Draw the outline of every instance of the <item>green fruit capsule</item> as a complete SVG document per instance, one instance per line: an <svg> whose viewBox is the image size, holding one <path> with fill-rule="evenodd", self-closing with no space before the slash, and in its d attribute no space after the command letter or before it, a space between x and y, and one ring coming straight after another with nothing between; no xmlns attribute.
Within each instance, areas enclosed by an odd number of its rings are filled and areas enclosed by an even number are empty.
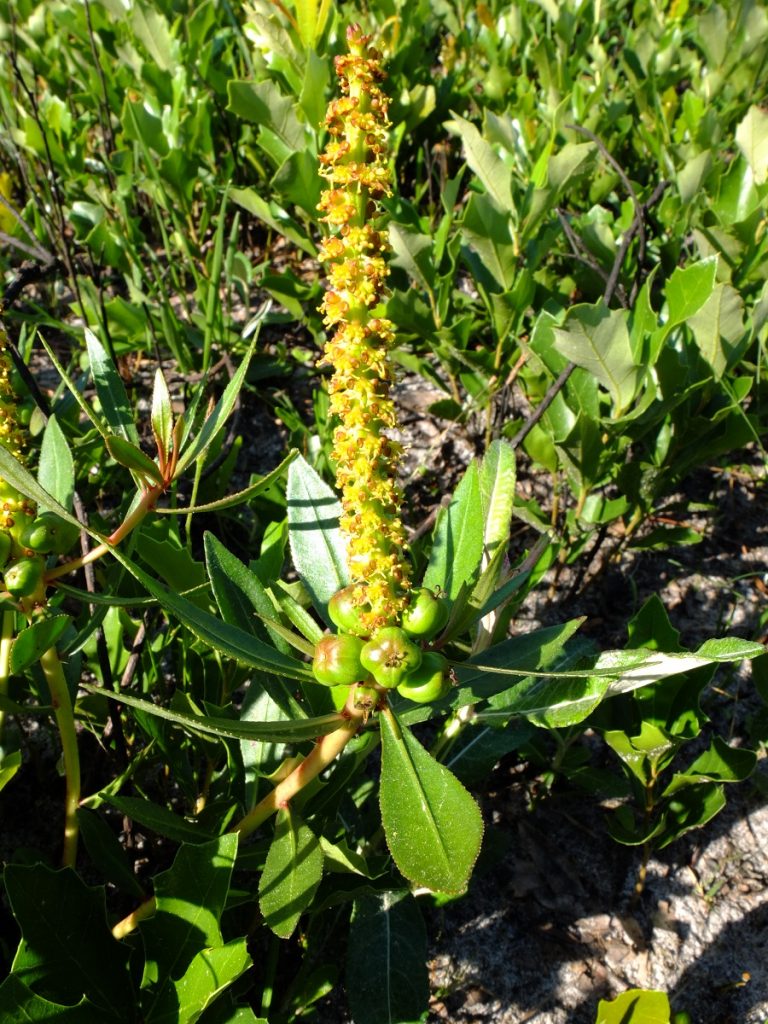
<svg viewBox="0 0 768 1024"><path fill-rule="evenodd" d="M79 536L79 530L53 513L45 512L37 516L24 532L21 539L22 545L42 554L54 553L63 554L69 551Z"/></svg>
<svg viewBox="0 0 768 1024"><path fill-rule="evenodd" d="M41 588L43 575L43 561L37 557L20 559L7 569L4 575L5 588L15 597L20 598L30 597Z"/></svg>
<svg viewBox="0 0 768 1024"><path fill-rule="evenodd" d="M354 636L343 634L325 636L316 644L312 667L312 671L316 681L323 685L334 687L360 682L367 677L367 673L362 666L360 657L363 646L363 641Z"/></svg>
<svg viewBox="0 0 768 1024"><path fill-rule="evenodd" d="M447 694L450 689L450 681L448 675L448 663L445 657L436 652L424 652L420 666L408 674L406 678L397 688L398 694L416 703L430 703L439 699Z"/></svg>
<svg viewBox="0 0 768 1024"><path fill-rule="evenodd" d="M354 708L364 712L366 716L376 709L378 703L380 698L380 693L375 687L364 685L359 685L354 688L353 697Z"/></svg>
<svg viewBox="0 0 768 1024"><path fill-rule="evenodd" d="M7 562L10 556L12 548L12 539L10 535L7 531L2 530L0 533L0 567L4 566Z"/></svg>
<svg viewBox="0 0 768 1024"><path fill-rule="evenodd" d="M360 602L361 588L355 585L350 585L336 592L331 598L328 605L328 612L332 622L343 632L364 637L369 635L370 631L362 620L362 613L370 610L370 605Z"/></svg>
<svg viewBox="0 0 768 1024"><path fill-rule="evenodd" d="M418 667L422 659L422 653L419 647L409 640L403 629L396 627L386 627L379 630L375 637L364 645L360 657L363 667L369 671L380 686L387 688L397 687L405 678L409 672Z"/></svg>
<svg viewBox="0 0 768 1024"><path fill-rule="evenodd" d="M449 611L446 601L436 597L429 589L423 588L413 592L408 606L403 613L402 620L402 627L409 636L423 640L430 640L442 630L448 621Z"/></svg>

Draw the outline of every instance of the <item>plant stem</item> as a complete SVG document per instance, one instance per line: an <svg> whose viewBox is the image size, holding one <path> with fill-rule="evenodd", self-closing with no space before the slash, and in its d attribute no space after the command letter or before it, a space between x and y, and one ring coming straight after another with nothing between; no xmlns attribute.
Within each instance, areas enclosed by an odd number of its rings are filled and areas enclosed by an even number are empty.
<svg viewBox="0 0 768 1024"><path fill-rule="evenodd" d="M236 833L242 837L249 835L279 809L288 805L290 801L305 786L322 772L343 750L359 729L362 719L362 715L346 719L339 729L318 739L313 749L295 770L281 782L263 799L237 824L230 831Z"/></svg>
<svg viewBox="0 0 768 1024"><path fill-rule="evenodd" d="M344 712L349 715L336 731L318 739L313 749L289 775L282 781L237 824L229 831L243 837L249 835L273 814L288 804L304 787L321 773L343 750L358 731L363 720L363 712L352 708ZM112 935L119 940L132 932L142 920L152 916L156 908L155 898L151 897L112 928Z"/></svg>
<svg viewBox="0 0 768 1024"><path fill-rule="evenodd" d="M2 625L0 631L0 695L7 696L8 690L8 682L10 674L10 655L13 636L15 616L13 611L8 610L2 613ZM2 735L5 718L5 710L0 706L0 746L2 742Z"/></svg>
<svg viewBox="0 0 768 1024"><path fill-rule="evenodd" d="M40 664L48 684L62 745L66 784L64 842L62 861L63 865L74 867L76 859L78 836L77 810L79 805L81 784L79 756L72 703L61 663L55 647L51 647L40 657Z"/></svg>
<svg viewBox="0 0 768 1024"><path fill-rule="evenodd" d="M139 503L126 517L117 529L108 537L106 541L90 550L87 554L63 563L55 567L45 574L46 583L95 561L110 551L112 547L118 544L139 524L154 505L163 492L163 487L159 485L143 491Z"/></svg>

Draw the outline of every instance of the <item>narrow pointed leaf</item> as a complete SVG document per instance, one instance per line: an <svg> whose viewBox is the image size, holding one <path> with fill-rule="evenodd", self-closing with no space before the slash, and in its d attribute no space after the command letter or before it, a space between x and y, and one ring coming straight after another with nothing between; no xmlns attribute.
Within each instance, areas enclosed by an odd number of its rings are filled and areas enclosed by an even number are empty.
<svg viewBox="0 0 768 1024"><path fill-rule="evenodd" d="M112 430L134 445L138 445L139 440L126 390L118 372L111 358L92 331L86 327L85 337L92 374L97 395L105 418Z"/></svg>
<svg viewBox="0 0 768 1024"><path fill-rule="evenodd" d="M43 436L37 477L39 484L55 498L62 506L71 511L75 485L74 461L67 441L55 415L49 417Z"/></svg>
<svg viewBox="0 0 768 1024"><path fill-rule="evenodd" d="M161 369L158 367L155 374L152 400L151 419L152 427L159 449L166 457L170 454L173 429L173 417L171 401L166 381Z"/></svg>
<svg viewBox="0 0 768 1024"><path fill-rule="evenodd" d="M459 484L447 509L439 517L436 527L433 546L424 580L424 587L444 589L451 601L455 599L463 588L472 582L478 570L483 552L484 532L479 478L477 465L473 460Z"/></svg>
<svg viewBox="0 0 768 1024"><path fill-rule="evenodd" d="M162 475L157 464L137 446L116 435L110 435L106 440L106 446L112 458L117 462L142 478L146 478L158 484L162 483Z"/></svg>
<svg viewBox="0 0 768 1024"><path fill-rule="evenodd" d="M298 450L292 450L277 467L242 490L205 504L189 506L179 506L172 508L154 508L155 513L170 515L183 515L204 512L217 511L243 504L267 490L284 472L298 454Z"/></svg>

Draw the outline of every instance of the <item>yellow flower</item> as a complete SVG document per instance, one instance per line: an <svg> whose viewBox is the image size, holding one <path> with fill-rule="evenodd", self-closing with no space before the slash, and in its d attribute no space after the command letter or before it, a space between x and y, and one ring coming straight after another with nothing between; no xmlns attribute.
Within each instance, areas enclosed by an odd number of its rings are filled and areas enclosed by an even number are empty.
<svg viewBox="0 0 768 1024"><path fill-rule="evenodd" d="M318 205L330 234L321 244L320 259L328 265L329 288L321 306L325 325L335 329L321 359L335 370L329 386L331 412L340 419L333 436L337 483L342 493L341 529L348 535L348 560L352 580L364 586L367 624L371 632L396 622L406 602L410 571L405 554L405 532L399 513L403 497L395 481L401 446L384 433L396 425L396 413L389 391L392 374L389 353L396 339L392 322L372 313L387 297L386 237L374 223L380 212L376 201L392 192L387 147L389 123L387 119L388 99L377 84L384 78L379 56L357 25L347 30L349 53L335 60L342 96L329 105L325 123L330 139L320 159L320 174L329 182Z"/></svg>

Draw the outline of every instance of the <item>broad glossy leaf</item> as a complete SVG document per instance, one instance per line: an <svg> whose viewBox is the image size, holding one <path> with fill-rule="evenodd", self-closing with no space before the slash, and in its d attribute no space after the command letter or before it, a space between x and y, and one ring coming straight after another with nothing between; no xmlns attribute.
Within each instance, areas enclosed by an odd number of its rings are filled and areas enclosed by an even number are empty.
<svg viewBox="0 0 768 1024"><path fill-rule="evenodd" d="M347 961L347 988L352 1015L356 1024L399 1024L421 1020L426 1007L429 993L429 982L426 964L427 950L426 929L416 900L409 891L393 891L355 899L350 928Z"/></svg>
<svg viewBox="0 0 768 1024"><path fill-rule="evenodd" d="M499 215L497 208L489 196L481 194L472 194L467 204L462 221L461 238L471 252L467 258L474 276L491 291L507 291L512 288L519 259L507 219ZM471 258L471 254L475 254L476 258Z"/></svg>
<svg viewBox="0 0 768 1024"><path fill-rule="evenodd" d="M342 508L336 495L322 480L313 468L300 456L291 465L288 472L287 497L290 548L295 568L310 594L317 609L321 611L327 622L327 604L335 592L349 584L345 545L338 523Z"/></svg>
<svg viewBox="0 0 768 1024"><path fill-rule="evenodd" d="M430 292L434 285L435 269L432 262L432 240L430 236L411 231L403 225L392 222L389 227L389 238L395 257L392 262L406 271L410 278L418 284L423 290Z"/></svg>
<svg viewBox="0 0 768 1024"><path fill-rule="evenodd" d="M562 327L553 328L558 350L574 363L591 373L610 394L613 402L615 416L626 410L634 398L639 380L640 368L635 364L632 353L625 311L609 310L601 301L596 305L578 305L570 309Z"/></svg>
<svg viewBox="0 0 768 1024"><path fill-rule="evenodd" d="M60 1024L103 1024L119 1019L113 1016L105 1017L104 1011L85 998L74 1005L66 1005L51 1001L35 993L22 982L17 975L11 974L0 985L0 1013L4 1024Z"/></svg>
<svg viewBox="0 0 768 1024"><path fill-rule="evenodd" d="M440 514L436 525L432 550L424 578L424 586L431 589L442 588L451 600L455 599L463 587L472 582L478 570L483 553L484 531L480 486L477 464L473 461L469 466L458 486L447 509Z"/></svg>
<svg viewBox="0 0 768 1024"><path fill-rule="evenodd" d="M129 950L113 938L107 922L103 887L93 888L86 886L70 867L55 872L42 864L28 865L6 865L4 876L7 893L23 938L13 962L12 971L19 979L47 999L68 1004L78 1003L84 996L101 1009L105 1022L121 1018L120 1006L133 1006L133 990L128 970Z"/></svg>
<svg viewBox="0 0 768 1024"><path fill-rule="evenodd" d="M292 935L302 914L309 906L322 878L323 862L323 853L317 838L295 811L289 807L278 812L274 835L259 883L259 904L266 923L277 936L286 939Z"/></svg>
<svg viewBox="0 0 768 1024"><path fill-rule="evenodd" d="M663 826L655 843L657 849L663 849L689 831L703 826L727 806L722 784L704 782L695 786L685 787L674 794L664 815Z"/></svg>
<svg viewBox="0 0 768 1024"><path fill-rule="evenodd" d="M75 485L74 461L68 443L55 415L53 413L49 418L43 435L37 477L39 484L59 502L67 511L71 511Z"/></svg>
<svg viewBox="0 0 768 1024"><path fill-rule="evenodd" d="M383 826L390 851L400 872L414 884L442 892L457 893L465 889L479 852L483 833L482 817L475 801L451 772L432 758L405 726L401 727L391 710L381 714L382 760L380 799Z"/></svg>
<svg viewBox="0 0 768 1024"><path fill-rule="evenodd" d="M687 786L700 784L705 782L732 783L743 781L752 773L756 764L757 756L754 751L729 746L721 737L715 735L709 748L702 754L683 772L676 773L664 791L663 796L668 796Z"/></svg>
<svg viewBox="0 0 768 1024"><path fill-rule="evenodd" d="M268 131L278 145L269 140L263 143L277 165L281 164L295 152L306 148L306 132L296 115L297 106L294 99L283 95L273 80L265 79L257 82L251 81L229 80L227 88L229 100L228 110Z"/></svg>
<svg viewBox="0 0 768 1024"><path fill-rule="evenodd" d="M32 664L39 660L45 651L54 646L72 621L70 616L61 614L34 622L20 631L14 640L11 649L10 668L12 673L19 674Z"/></svg>
<svg viewBox="0 0 768 1024"><path fill-rule="evenodd" d="M710 257L683 268L676 268L667 282L665 290L668 308L668 318L664 328L667 332L672 326L684 322L701 308L714 290L717 267L717 258Z"/></svg>
<svg viewBox="0 0 768 1024"><path fill-rule="evenodd" d="M473 123L454 113L453 119L445 123L445 128L462 139L466 162L498 207L502 214L515 214L515 209L511 189L511 173L491 145L481 134Z"/></svg>
<svg viewBox="0 0 768 1024"><path fill-rule="evenodd" d="M86 327L85 337L90 364L97 395L106 421L115 433L135 445L140 444L127 394L121 378L111 358L92 331Z"/></svg>
<svg viewBox="0 0 768 1024"><path fill-rule="evenodd" d="M336 730L344 719L338 714L331 714L313 718L303 718L297 721L250 722L200 715L193 715L171 710L124 693L116 693L82 683L83 688L106 698L119 701L144 712L167 720L196 732L219 737L277 743L303 742Z"/></svg>
<svg viewBox="0 0 768 1024"><path fill-rule="evenodd" d="M736 129L736 141L752 171L756 184L760 185L768 181L768 112L753 104Z"/></svg>
<svg viewBox="0 0 768 1024"><path fill-rule="evenodd" d="M170 869L154 876L156 908L155 915L140 924L146 956L142 986L142 1006L145 1021L172 1023L167 1013L177 999L177 982L185 975L199 951L223 945L219 924L224 908L237 849L237 835L229 834L201 846L181 846Z"/></svg>
<svg viewBox="0 0 768 1024"><path fill-rule="evenodd" d="M165 1008L157 1005L146 1019L146 1024L194 1024L208 1007L253 964L247 949L248 938L244 936L221 946L199 950L186 972L173 986L173 993L169 988ZM251 1013L251 1020L256 1020Z"/></svg>
<svg viewBox="0 0 768 1024"><path fill-rule="evenodd" d="M702 357L712 369L716 380L720 379L737 352L738 344L744 336L744 303L736 289L727 284L719 284L714 289L701 308L689 318L688 323L693 333L694 339Z"/></svg>

